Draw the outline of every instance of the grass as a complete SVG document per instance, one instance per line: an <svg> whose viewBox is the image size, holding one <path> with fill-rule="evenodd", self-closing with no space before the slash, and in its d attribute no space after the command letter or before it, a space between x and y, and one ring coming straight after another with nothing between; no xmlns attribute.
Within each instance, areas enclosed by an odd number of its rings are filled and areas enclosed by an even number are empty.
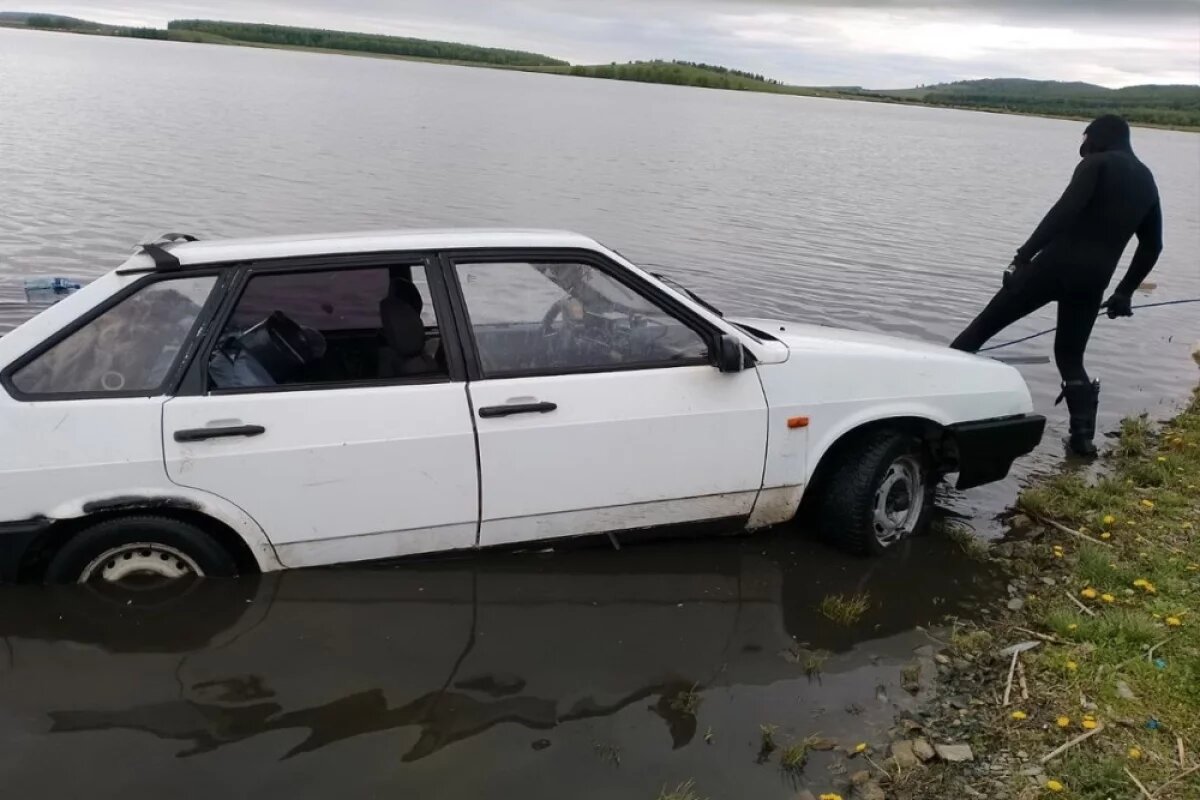
<svg viewBox="0 0 1200 800"><path fill-rule="evenodd" d="M775 739L775 734L777 726L770 724L760 724L760 746L758 756L758 761L761 762L768 760L773 752L778 749L778 745Z"/></svg>
<svg viewBox="0 0 1200 800"><path fill-rule="evenodd" d="M819 608L820 613L834 622L845 625L851 625L859 621L870 605L870 597L868 593L857 593L849 596L838 594L825 596L820 603Z"/></svg>
<svg viewBox="0 0 1200 800"><path fill-rule="evenodd" d="M820 739L816 735L792 742L782 749L780 753L780 766L785 772L794 773L802 772L807 763L809 754Z"/></svg>
<svg viewBox="0 0 1200 800"><path fill-rule="evenodd" d="M1012 776L1013 797L1061 796L1084 800L1143 796L1125 770L1133 773L1158 800L1200 798L1200 770L1178 777L1200 763L1200 514L1200 391L1179 417L1157 430L1144 417L1126 421L1099 478L1069 472L1043 481L1024 492L1019 505L1032 516L1056 521L1095 540L1095 544L1049 529L1026 570L1055 578L1053 587L1031 581L1035 601L984 630L953 634L950 645L958 652L992 652L1000 646L1030 637L1005 625L1048 633L1055 639L1022 656L1031 698L990 710L988 750L1026 751L1035 759L1084 732L1084 714L1091 714L1104 730L1045 765L1046 777L1063 783L1065 791L1054 794L1019 775ZM1003 692L1007 665L992 661L995 685ZM1012 720L1013 709L1025 712L1026 719ZM1093 612L1086 615L1071 596Z"/></svg>
<svg viewBox="0 0 1200 800"><path fill-rule="evenodd" d="M827 651L818 649L805 651L803 662L803 668L806 676L810 678L815 678L819 676L823 670L824 666L831 654Z"/></svg>
<svg viewBox="0 0 1200 800"><path fill-rule="evenodd" d="M695 716L699 708L701 702L701 698L698 689L698 684L694 684L686 689L682 689L673 696L669 702L670 708L674 711L688 715Z"/></svg>
<svg viewBox="0 0 1200 800"><path fill-rule="evenodd" d="M696 792L694 788L694 783L691 779L686 782L679 784L673 789L668 789L664 786L661 790L658 796L658 800L704 800Z"/></svg>

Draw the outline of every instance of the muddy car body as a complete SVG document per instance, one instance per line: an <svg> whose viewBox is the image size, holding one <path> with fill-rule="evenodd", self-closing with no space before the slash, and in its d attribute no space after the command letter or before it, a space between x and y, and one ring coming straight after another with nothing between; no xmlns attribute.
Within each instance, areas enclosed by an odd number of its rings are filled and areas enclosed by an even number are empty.
<svg viewBox="0 0 1200 800"><path fill-rule="evenodd" d="M1041 437L1043 426L1020 374L1003 364L936 346L877 335L773 321L728 319L697 297L578 234L530 231L413 231L224 241L164 241L144 246L121 266L0 339L0 561L5 579L99 580L276 570L708 521L760 528L791 520L806 497L828 537L855 552L878 552L926 524L937 477L956 471L961 489L1001 478Z"/></svg>

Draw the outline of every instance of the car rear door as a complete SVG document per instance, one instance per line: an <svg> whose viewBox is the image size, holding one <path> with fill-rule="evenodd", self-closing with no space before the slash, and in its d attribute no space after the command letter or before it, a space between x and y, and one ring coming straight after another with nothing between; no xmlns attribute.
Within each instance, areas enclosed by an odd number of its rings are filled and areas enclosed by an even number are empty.
<svg viewBox="0 0 1200 800"><path fill-rule="evenodd" d="M447 298L437 272L429 273L423 256L390 255L257 264L245 269L212 335L189 372L179 395L163 406L163 447L168 475L174 483L212 492L240 506L259 523L288 567L344 562L474 546L479 511L475 442L462 367L454 341Z"/></svg>
<svg viewBox="0 0 1200 800"><path fill-rule="evenodd" d="M453 253L445 259L472 375L469 392L478 432L482 494L480 545L484 545L749 515L762 482L767 432L767 407L756 369L726 375L710 364L708 354L717 334L686 308L603 257L586 251Z"/></svg>

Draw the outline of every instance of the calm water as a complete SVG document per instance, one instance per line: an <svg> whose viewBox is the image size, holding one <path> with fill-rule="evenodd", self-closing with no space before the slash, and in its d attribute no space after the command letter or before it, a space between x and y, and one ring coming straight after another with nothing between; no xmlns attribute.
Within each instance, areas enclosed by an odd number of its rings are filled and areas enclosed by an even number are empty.
<svg viewBox="0 0 1200 800"><path fill-rule="evenodd" d="M948 341L991 294L1008 259L1062 189L1074 166L1080 123L575 79L310 54L0 30L0 333L28 316L18 303L22 278L34 275L96 276L117 264L142 237L173 229L208 237L408 226L509 225L574 228L678 277L730 312L783 317ZM362 796L527 797L654 797L660 785L693 777L714 798L791 796L777 767L754 764L758 724L778 723L786 737L818 731L855 741L877 735L908 696L897 688L900 667L926 639L914 628L993 589L949 543L928 539L876 563L847 559L783 532L758 540L692 542L542 556L490 555L384 571L337 570L211 585L166 610L116 609L78 591L10 590L0 596L0 773L22 796L77 794L87 789L212 797L230 782L273 796L327 796L332 780ZM1101 424L1110 429L1127 413L1167 414L1197 380L1188 352L1200 335L1197 305L1099 323L1090 352L1091 370L1105 381ZM1144 302L1200 296L1200 135L1137 130L1134 145L1160 178L1168 246ZM986 534L1030 471L1056 467L1066 412L1051 407L1058 380L1050 364L1022 368L1053 427L1042 450L1005 483L942 500ZM814 611L824 593L870 590L873 610L853 629L834 628ZM833 652L819 681L804 677L796 643ZM678 713L670 700L694 684L702 699L696 716ZM1054 324L1048 311L1012 329L1013 338ZM802 780L819 789L830 781L818 758ZM1048 339L1018 351L1048 355Z"/></svg>

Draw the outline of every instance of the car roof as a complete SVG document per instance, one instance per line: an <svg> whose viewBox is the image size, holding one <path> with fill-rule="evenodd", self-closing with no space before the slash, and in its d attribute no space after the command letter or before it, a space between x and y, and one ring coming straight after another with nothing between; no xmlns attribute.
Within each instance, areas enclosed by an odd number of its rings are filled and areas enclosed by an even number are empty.
<svg viewBox="0 0 1200 800"><path fill-rule="evenodd" d="M568 231L520 229L463 228L459 229L422 229L312 234L255 238L203 240L166 244L166 249L184 265L197 265L237 261L370 252L508 248L563 248L604 249L590 237ZM138 252L125 264L126 268L153 268L153 262L149 255Z"/></svg>

